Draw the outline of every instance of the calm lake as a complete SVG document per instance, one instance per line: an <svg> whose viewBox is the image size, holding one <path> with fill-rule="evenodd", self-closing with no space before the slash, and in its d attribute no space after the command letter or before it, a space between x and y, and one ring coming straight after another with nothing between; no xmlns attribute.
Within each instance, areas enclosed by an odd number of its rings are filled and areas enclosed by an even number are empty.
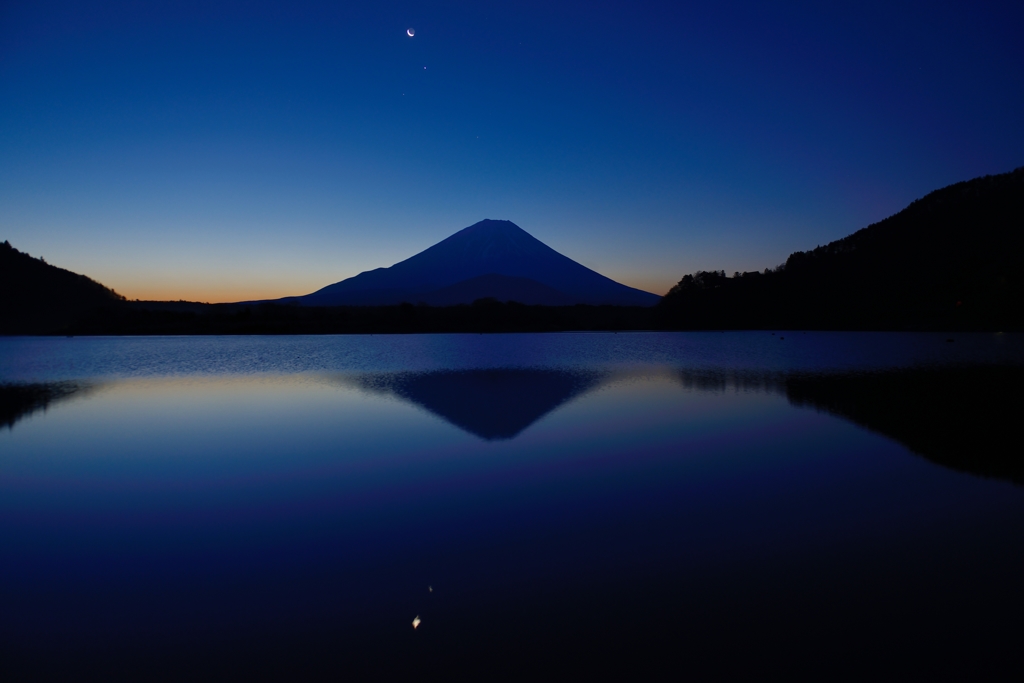
<svg viewBox="0 0 1024 683"><path fill-rule="evenodd" d="M775 670L817 679L884 677L1007 679L1016 676L1024 608L1024 471L1018 434L1024 386L1024 336L994 334L737 332L674 333L258 337L0 338L0 656L6 680L190 679L235 675L309 678L577 678L604 671L706 677L762 676Z"/></svg>

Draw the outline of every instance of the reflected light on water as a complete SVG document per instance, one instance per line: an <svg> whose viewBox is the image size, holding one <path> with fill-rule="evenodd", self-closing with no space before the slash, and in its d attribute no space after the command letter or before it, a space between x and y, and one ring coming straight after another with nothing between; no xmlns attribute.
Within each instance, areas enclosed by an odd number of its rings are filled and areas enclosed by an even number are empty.
<svg viewBox="0 0 1024 683"><path fill-rule="evenodd" d="M253 674L274 670L304 677L492 676L497 662L514 678L545 671L552 661L577 675L679 665L696 674L749 675L771 661L805 673L829 672L838 660L867 675L895 657L920 672L969 674L983 653L1011 652L1024 597L1019 586L1024 518L1018 460L984 456L1013 431L1024 379L1019 367L919 367L831 372L598 362L528 367L333 368L328 371L112 376L72 391L41 381L0 387L8 427L0 431L0 655L27 678L48 666L57 678L84 671L103 679L125 670L145 678L155 665L181 679L196 666Z"/></svg>

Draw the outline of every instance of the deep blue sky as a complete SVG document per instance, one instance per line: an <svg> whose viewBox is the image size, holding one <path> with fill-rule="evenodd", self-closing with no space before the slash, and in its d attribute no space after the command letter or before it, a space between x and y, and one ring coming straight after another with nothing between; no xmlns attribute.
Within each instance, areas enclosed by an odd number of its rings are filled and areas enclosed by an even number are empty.
<svg viewBox="0 0 1024 683"><path fill-rule="evenodd" d="M304 294L367 269L390 265L483 218L509 219L562 253L625 283L662 294L684 274L698 269L759 270L888 216L934 188L1024 165L1024 3L992 3L774 3L512 2L195 3L191 2L3 2L0 6L0 239L58 265L85 273L130 297L220 301Z"/></svg>

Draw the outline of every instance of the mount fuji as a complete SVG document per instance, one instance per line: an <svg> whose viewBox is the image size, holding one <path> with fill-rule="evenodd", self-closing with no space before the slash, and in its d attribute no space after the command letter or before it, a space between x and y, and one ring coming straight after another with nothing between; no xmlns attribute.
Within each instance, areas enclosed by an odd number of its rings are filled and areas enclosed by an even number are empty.
<svg viewBox="0 0 1024 683"><path fill-rule="evenodd" d="M502 220L483 220L456 233L423 251L390 267L371 270L330 285L308 295L283 299L279 301L310 306L365 305L392 305L404 302L449 305L468 303L487 297L531 305L570 305L574 304L652 306L660 300L660 296L621 284L580 264L552 249L510 221Z"/></svg>

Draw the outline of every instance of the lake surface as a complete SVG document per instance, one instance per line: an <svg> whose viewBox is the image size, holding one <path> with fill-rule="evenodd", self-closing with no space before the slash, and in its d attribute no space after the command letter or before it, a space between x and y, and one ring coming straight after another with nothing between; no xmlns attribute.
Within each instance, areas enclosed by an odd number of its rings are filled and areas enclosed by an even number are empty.
<svg viewBox="0 0 1024 683"><path fill-rule="evenodd" d="M245 674L290 678L511 678L607 672L729 678L780 671L808 678L908 677L1013 679L1024 609L1024 489L1015 416L1020 415L1024 340L1021 335L751 332L277 337L0 338L0 638L9 679L191 679Z"/></svg>

